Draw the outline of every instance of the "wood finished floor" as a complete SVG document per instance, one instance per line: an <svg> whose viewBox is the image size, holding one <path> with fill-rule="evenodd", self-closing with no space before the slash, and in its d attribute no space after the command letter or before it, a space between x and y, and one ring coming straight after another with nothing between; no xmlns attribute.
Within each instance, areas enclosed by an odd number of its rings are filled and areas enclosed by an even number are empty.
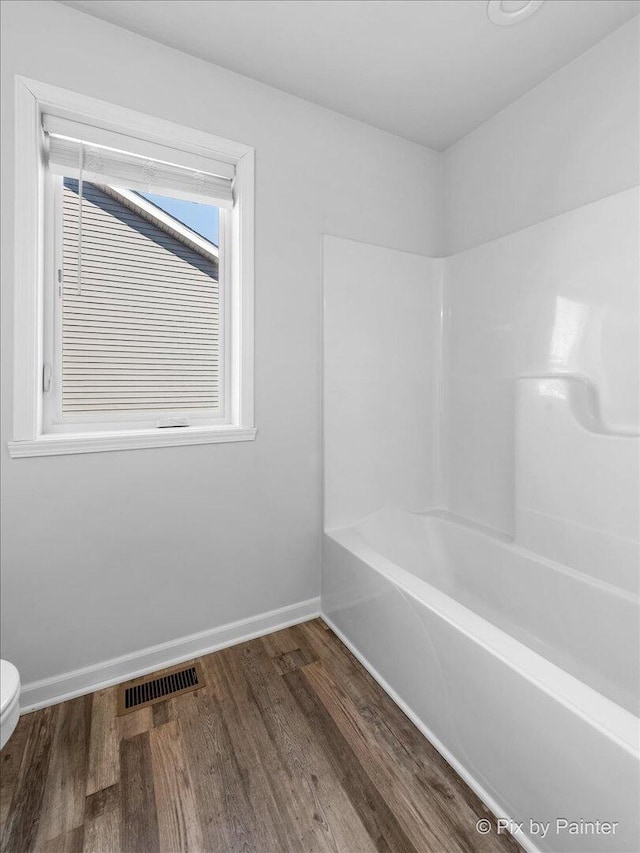
<svg viewBox="0 0 640 853"><path fill-rule="evenodd" d="M493 819L478 799L320 619L202 657L207 687L121 717L116 717L116 688L110 688L23 716L1 757L2 853L80 853L128 853L198 851L217 853L471 853L521 850L509 835L479 834L474 827L479 818Z"/></svg>

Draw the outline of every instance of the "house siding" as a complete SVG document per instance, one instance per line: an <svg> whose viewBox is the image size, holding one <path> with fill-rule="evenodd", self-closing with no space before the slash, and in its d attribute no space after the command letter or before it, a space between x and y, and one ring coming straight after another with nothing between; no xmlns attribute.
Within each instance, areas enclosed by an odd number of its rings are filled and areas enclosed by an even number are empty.
<svg viewBox="0 0 640 853"><path fill-rule="evenodd" d="M83 185L81 285L78 293L78 194L76 181L64 180L62 209L63 277L62 308L62 409L65 416L112 412L219 411L221 397L218 262L199 253L90 182Z"/></svg>

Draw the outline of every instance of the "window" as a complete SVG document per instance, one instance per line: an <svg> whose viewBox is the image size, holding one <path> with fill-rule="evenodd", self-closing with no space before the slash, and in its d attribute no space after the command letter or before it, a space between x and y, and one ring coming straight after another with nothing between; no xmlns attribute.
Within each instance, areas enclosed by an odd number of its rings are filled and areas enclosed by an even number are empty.
<svg viewBox="0 0 640 853"><path fill-rule="evenodd" d="M79 422L93 429L102 422L166 425L225 420L224 292L220 282L221 246L188 227L183 220L190 220L204 232L208 220L212 231L219 232L219 208L154 195L155 203L137 191L62 177L52 178L57 289L54 294L48 347L44 347L50 387L45 396L45 423L52 429L75 429Z"/></svg>
<svg viewBox="0 0 640 853"><path fill-rule="evenodd" d="M18 131L25 143L17 152L17 174L25 173L39 227L16 206L17 267L25 270L27 293L16 292L16 371L14 437L9 449L16 456L252 439L255 435L252 410L253 315L252 244L253 149L28 81L18 80Z"/></svg>

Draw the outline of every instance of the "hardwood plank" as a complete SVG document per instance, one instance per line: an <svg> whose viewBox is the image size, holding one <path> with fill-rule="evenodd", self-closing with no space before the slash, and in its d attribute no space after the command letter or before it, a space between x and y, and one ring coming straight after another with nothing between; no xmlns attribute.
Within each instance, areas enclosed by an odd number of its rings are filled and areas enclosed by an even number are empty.
<svg viewBox="0 0 640 853"><path fill-rule="evenodd" d="M84 829L84 836L83 853L125 853L125 848L121 847L120 832L120 816L118 811L109 811L92 821L86 823Z"/></svg>
<svg viewBox="0 0 640 853"><path fill-rule="evenodd" d="M118 783L106 788L104 788L85 798L85 822L93 821L98 819L108 812L118 811L120 803L120 789Z"/></svg>
<svg viewBox="0 0 640 853"><path fill-rule="evenodd" d="M44 796L42 801L37 840L38 846L64 835L83 825L86 784L86 768L89 721L88 716L91 710L92 696L90 695L68 701L57 706L58 712Z"/></svg>
<svg viewBox="0 0 640 853"><path fill-rule="evenodd" d="M112 687L96 692L93 696L93 700L88 761L88 773L86 791L87 796L116 784L119 779L119 740L116 719L116 709L117 687Z"/></svg>
<svg viewBox="0 0 640 853"><path fill-rule="evenodd" d="M53 706L34 713L32 725L25 746L25 752L16 782L15 792L3 834L0 849L3 853L24 853L33 849L40 819L51 757L51 748L55 731L58 713L61 706Z"/></svg>
<svg viewBox="0 0 640 853"><path fill-rule="evenodd" d="M175 721L169 721L149 733L160 843L159 850L168 853L199 853L203 848L203 841L192 782L187 763L179 727Z"/></svg>
<svg viewBox="0 0 640 853"><path fill-rule="evenodd" d="M319 620L314 620L302 625L296 626L301 636L301 642L306 643L316 659L322 661L340 682L347 693L359 707L371 701L377 696L386 694L359 662L330 629L323 627L324 623L320 624Z"/></svg>
<svg viewBox="0 0 640 853"><path fill-rule="evenodd" d="M115 853L122 850L120 836L120 795L119 784L106 787L87 797L85 803L85 817L83 847L83 853Z"/></svg>
<svg viewBox="0 0 640 853"><path fill-rule="evenodd" d="M205 676L207 694L218 702L222 702L227 699L252 701L252 696L248 685L242 674L241 669L235 667L232 662L233 660L229 649L225 649L218 652L201 658Z"/></svg>
<svg viewBox="0 0 640 853"><path fill-rule="evenodd" d="M153 720L152 707L143 707L138 710L116 718L116 723L118 740L122 740L135 737L149 731L153 728Z"/></svg>
<svg viewBox="0 0 640 853"><path fill-rule="evenodd" d="M233 750L224 718L214 697L205 688L180 698L179 725L189 765L192 769L196 806L200 821L205 849L213 851L258 851L252 807L243 783L243 771Z"/></svg>
<svg viewBox="0 0 640 853"><path fill-rule="evenodd" d="M300 642L298 634L294 631L294 626L266 635L261 638L263 645L270 657L276 658L284 654L295 651L300 648Z"/></svg>
<svg viewBox="0 0 640 853"><path fill-rule="evenodd" d="M35 714L26 714L21 716L11 737L0 754L0 837L6 824L18 777L21 763L25 754L25 750L35 718Z"/></svg>
<svg viewBox="0 0 640 853"><path fill-rule="evenodd" d="M84 836L84 826L81 825L54 838L37 845L37 853L82 853Z"/></svg>
<svg viewBox="0 0 640 853"><path fill-rule="evenodd" d="M270 737L279 748L283 764L289 771L291 788L299 792L298 808L309 835L303 835L303 843L306 849L314 849L319 841L332 851L376 851L372 840L314 737L313 731L297 706L281 677L276 673L261 641L257 640L234 647L233 652L240 660L245 676L253 688L253 694Z"/></svg>
<svg viewBox="0 0 640 853"><path fill-rule="evenodd" d="M261 842L261 853L274 853L303 850L301 834L298 824L297 800L298 790L291 791L289 773L282 763L279 751L270 737L249 685L246 681L231 652L225 654L213 655L206 659L209 675L215 682L223 698L219 702L232 748L244 773L245 784L253 812L254 830Z"/></svg>
<svg viewBox="0 0 640 853"><path fill-rule="evenodd" d="M273 665L280 676L288 673L314 662L313 658L309 653L299 648L272 658Z"/></svg>
<svg viewBox="0 0 640 853"><path fill-rule="evenodd" d="M420 853L411 842L394 814L366 773L353 750L301 671L297 670L285 674L284 679L304 715L313 727L316 737L331 762L334 771L371 837L376 843L376 850L397 853Z"/></svg>
<svg viewBox="0 0 640 853"><path fill-rule="evenodd" d="M363 767L402 824L415 846L425 853L440 853L444 848L449 853L466 853L470 850L479 851L486 849L512 849L508 835L481 836L475 829L476 819L487 816L485 810L471 808L468 798L461 798L445 776L439 773L436 785L423 775L424 763L413 760L409 749L403 744L399 763L388 743L380 742L380 732L369 723L343 689L332 677L323 663L318 662L304 669L304 676L320 699L353 749ZM446 775L455 775L449 766Z"/></svg>
<svg viewBox="0 0 640 853"><path fill-rule="evenodd" d="M134 853L157 853L159 846L159 835L155 801L154 783L148 731L123 740L120 744L120 806L121 840L123 851Z"/></svg>
<svg viewBox="0 0 640 853"><path fill-rule="evenodd" d="M162 702L152 705L152 715L154 728L161 726L173 720L175 717L173 702L170 698Z"/></svg>
<svg viewBox="0 0 640 853"><path fill-rule="evenodd" d="M447 853L457 853L457 848L448 849L430 823L422 820L420 809L412 789L405 790L398 772L380 760L380 752L373 738L361 719L357 708L352 701L331 678L321 661L305 669L304 676L325 706L343 735L351 746L359 761L385 800L401 822L413 844L423 853L439 853L443 849L447 849Z"/></svg>
<svg viewBox="0 0 640 853"><path fill-rule="evenodd" d="M462 849L473 849L479 851L495 850L495 840L477 832L476 823L479 818L491 819L494 834L497 830L494 818L480 800L393 702L393 714L388 714L381 703L374 703L360 710L361 716L368 724L383 751L384 759L394 764L398 762L407 776L407 781L422 787L428 795L429 808L440 822L454 834ZM518 850L518 846L509 834L500 834L500 846L505 849Z"/></svg>
<svg viewBox="0 0 640 853"><path fill-rule="evenodd" d="M261 640L271 657L276 658L289 653L299 651L309 663L318 660L318 646L312 642L312 638L320 626L320 620L316 619L308 622L295 625L273 634L262 637Z"/></svg>

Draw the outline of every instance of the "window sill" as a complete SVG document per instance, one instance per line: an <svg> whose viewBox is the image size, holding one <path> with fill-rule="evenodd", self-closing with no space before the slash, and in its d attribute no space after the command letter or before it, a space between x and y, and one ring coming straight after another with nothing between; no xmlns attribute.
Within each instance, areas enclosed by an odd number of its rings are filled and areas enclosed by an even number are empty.
<svg viewBox="0 0 640 853"><path fill-rule="evenodd" d="M75 454L205 444L254 440L257 430L253 428L231 426L171 428L105 432L65 434L47 434L32 440L8 442L9 455L13 458Z"/></svg>

